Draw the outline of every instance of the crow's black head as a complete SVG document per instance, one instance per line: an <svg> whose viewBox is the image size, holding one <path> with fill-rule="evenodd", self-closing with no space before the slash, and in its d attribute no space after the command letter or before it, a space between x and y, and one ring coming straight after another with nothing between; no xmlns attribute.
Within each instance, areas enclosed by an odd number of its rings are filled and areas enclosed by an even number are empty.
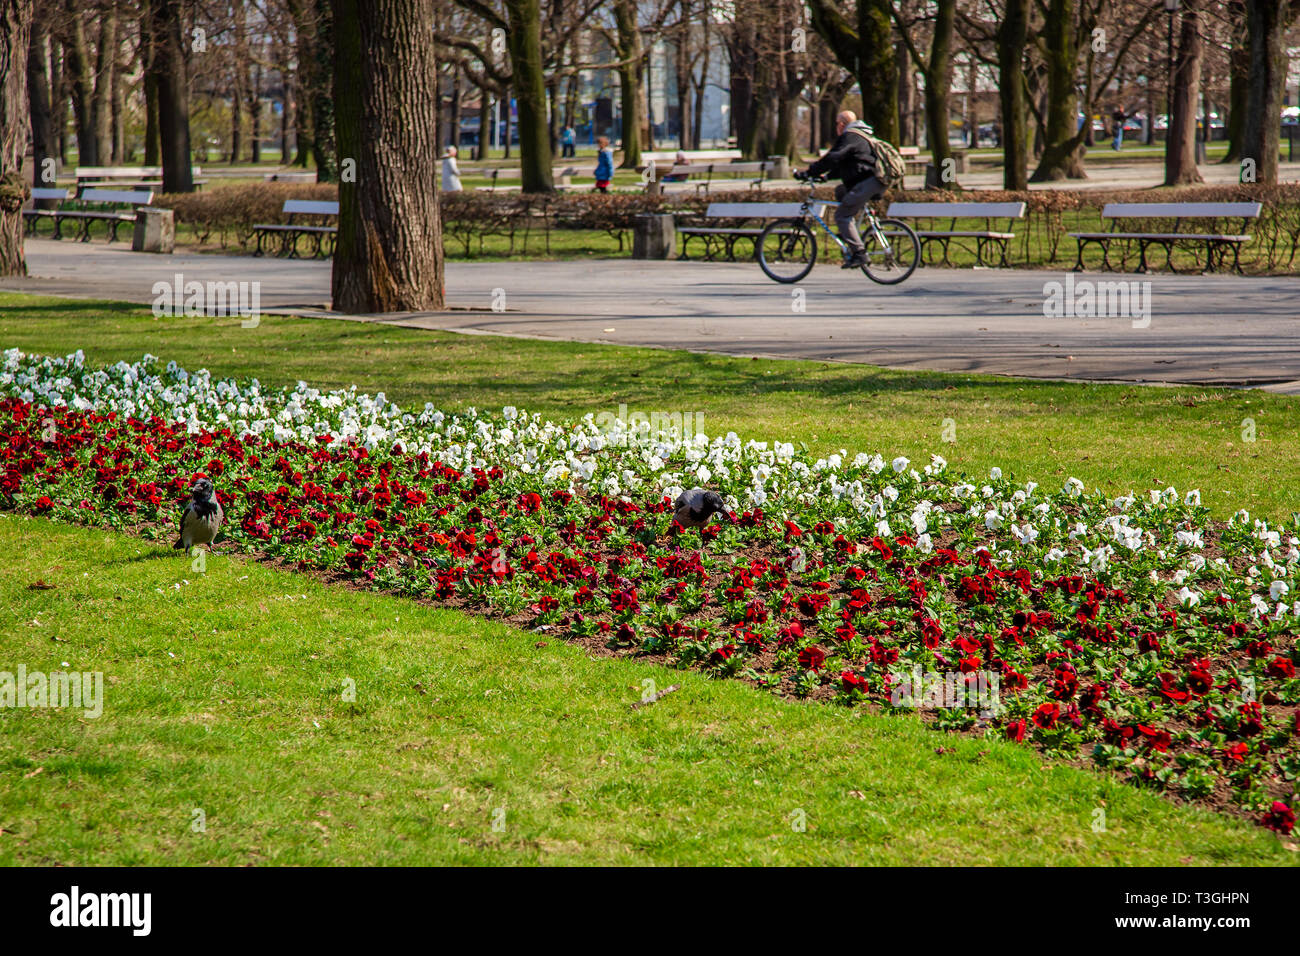
<svg viewBox="0 0 1300 956"><path fill-rule="evenodd" d="M207 477L197 479L192 488L192 494L195 499L203 500L211 498L214 492L214 487L212 483Z"/></svg>
<svg viewBox="0 0 1300 956"><path fill-rule="evenodd" d="M703 503L705 508L709 514L726 514L727 510L724 501L717 492L707 491L703 497Z"/></svg>

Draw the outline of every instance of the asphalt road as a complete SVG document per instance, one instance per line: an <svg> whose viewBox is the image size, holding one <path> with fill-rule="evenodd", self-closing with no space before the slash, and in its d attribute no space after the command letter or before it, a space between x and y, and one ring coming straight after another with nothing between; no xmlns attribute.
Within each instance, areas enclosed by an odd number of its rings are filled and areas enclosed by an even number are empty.
<svg viewBox="0 0 1300 956"><path fill-rule="evenodd" d="M1081 380L1247 385L1300 394L1300 279L1227 276L1127 275L1020 270L920 269L901 287L879 287L858 273L821 265L798 286L781 286L766 279L755 264L590 260L569 262L449 263L447 269L448 312L345 318L429 329L792 358L867 363L889 367ZM257 281L262 311L288 310L318 315L329 299L329 262L186 254L165 257L131 253L128 243L27 241L29 278L0 280L3 289L151 303L157 281ZM1068 312L1068 283L1073 283L1076 312L1085 308L1082 282L1135 282L1129 314L1116 317L1044 314L1057 302Z"/></svg>

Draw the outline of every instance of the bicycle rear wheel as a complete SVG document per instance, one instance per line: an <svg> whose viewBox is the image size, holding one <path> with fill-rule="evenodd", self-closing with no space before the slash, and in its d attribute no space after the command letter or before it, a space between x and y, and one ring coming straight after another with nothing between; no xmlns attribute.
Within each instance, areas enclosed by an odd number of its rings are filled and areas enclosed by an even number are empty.
<svg viewBox="0 0 1300 956"><path fill-rule="evenodd" d="M814 266L817 255L817 245L815 236L805 221L798 219L784 219L769 223L760 235L757 246L757 258L762 269L769 278L780 283L794 283L805 277Z"/></svg>
<svg viewBox="0 0 1300 956"><path fill-rule="evenodd" d="M898 220L884 219L878 221L878 231L867 226L863 231L866 260L861 268L870 279L880 284L898 284L907 279L917 267L921 253L920 241L910 226Z"/></svg>

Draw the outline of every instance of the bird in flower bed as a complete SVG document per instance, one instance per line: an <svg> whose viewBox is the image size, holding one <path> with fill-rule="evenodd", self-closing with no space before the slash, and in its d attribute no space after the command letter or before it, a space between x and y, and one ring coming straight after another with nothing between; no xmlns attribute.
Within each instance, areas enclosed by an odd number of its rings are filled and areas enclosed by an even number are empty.
<svg viewBox="0 0 1300 956"><path fill-rule="evenodd" d="M696 487L682 492L674 501L674 520L684 528L701 528L708 524L710 518L715 514L726 514L727 509L722 498L717 492Z"/></svg>
<svg viewBox="0 0 1300 956"><path fill-rule="evenodd" d="M209 545L219 533L225 515L220 502L216 499L214 486L210 479L201 476L193 485L191 497L180 514L178 539L174 545L174 549L183 549L188 554L195 545Z"/></svg>
<svg viewBox="0 0 1300 956"><path fill-rule="evenodd" d="M558 634L667 656L673 663L746 678L781 693L898 710L904 700L927 699L933 675L968 691L998 679L998 706L933 723L949 730L1019 741L1068 758L1085 758L1174 797L1228 807L1281 834L1293 833L1300 768L1300 523L1272 524L1241 512L1226 522L1212 521L1196 495L1167 490L1117 498L1085 493L1081 481L1045 488L992 472L977 485L948 475L939 458L919 472L905 459L843 453L818 460L788 445L766 446L725 436L684 445L623 435L614 446L591 424L558 425L519 413L446 415L430 407L418 416L353 391L269 393L255 386L123 363L108 370L10 352L0 373L0 509L131 528L167 513L167 489L183 488L187 475L223 476L222 500L240 519L225 530L236 548L484 614L552 625ZM683 555L651 527L663 513L718 540L728 560ZM673 455L718 489L692 488L674 501L665 491L684 485ZM738 518L709 526L725 495L737 501Z"/></svg>

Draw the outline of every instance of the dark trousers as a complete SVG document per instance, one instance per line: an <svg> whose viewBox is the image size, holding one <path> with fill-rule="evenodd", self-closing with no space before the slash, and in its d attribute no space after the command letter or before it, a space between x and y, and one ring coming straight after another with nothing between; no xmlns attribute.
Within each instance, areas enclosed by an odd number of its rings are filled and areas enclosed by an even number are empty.
<svg viewBox="0 0 1300 956"><path fill-rule="evenodd" d="M840 204L836 209L835 219L840 236L847 246L848 255L853 256L861 255L866 251L855 221L868 201L884 193L884 187L878 179L873 176L859 183L850 189L843 184L837 186L835 195Z"/></svg>

